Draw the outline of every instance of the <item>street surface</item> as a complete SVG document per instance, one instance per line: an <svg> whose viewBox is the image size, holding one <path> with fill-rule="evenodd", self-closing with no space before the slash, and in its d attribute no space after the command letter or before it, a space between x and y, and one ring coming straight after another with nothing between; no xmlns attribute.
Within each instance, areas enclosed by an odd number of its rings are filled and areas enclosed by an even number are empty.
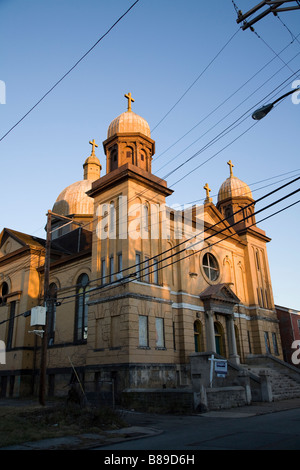
<svg viewBox="0 0 300 470"><path fill-rule="evenodd" d="M178 452L184 450L186 455L201 450L300 450L300 408L282 411L257 416L253 416L241 413L238 417L231 417L230 413L217 413L188 416L160 415L133 412L125 413L124 416L131 425L155 428L162 431L162 433L149 437L96 448L100 450L119 451L132 450L156 450L167 451L173 450Z"/></svg>

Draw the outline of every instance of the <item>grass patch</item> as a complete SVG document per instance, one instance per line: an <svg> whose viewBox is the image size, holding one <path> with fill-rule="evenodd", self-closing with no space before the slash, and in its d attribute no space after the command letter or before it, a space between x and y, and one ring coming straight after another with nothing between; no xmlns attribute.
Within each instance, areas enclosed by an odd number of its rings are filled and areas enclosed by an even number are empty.
<svg viewBox="0 0 300 470"><path fill-rule="evenodd" d="M118 429L126 425L118 413L109 408L94 408L87 406L82 408L78 405L61 403L43 407L39 405L35 405L20 407L0 407L0 447L1 447L49 438L60 437L90 432L102 434L107 430Z"/></svg>

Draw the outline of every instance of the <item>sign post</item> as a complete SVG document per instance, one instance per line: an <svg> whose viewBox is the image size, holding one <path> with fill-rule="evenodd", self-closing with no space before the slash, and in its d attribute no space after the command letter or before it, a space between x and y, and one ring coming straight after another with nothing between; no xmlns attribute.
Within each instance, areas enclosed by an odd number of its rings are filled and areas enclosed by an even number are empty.
<svg viewBox="0 0 300 470"><path fill-rule="evenodd" d="M210 368L210 388L212 388L213 379L213 375L214 369L217 376L218 377L226 377L227 373L227 360L223 359L218 359L214 357L214 353L210 356L212 357L207 360L211 361Z"/></svg>

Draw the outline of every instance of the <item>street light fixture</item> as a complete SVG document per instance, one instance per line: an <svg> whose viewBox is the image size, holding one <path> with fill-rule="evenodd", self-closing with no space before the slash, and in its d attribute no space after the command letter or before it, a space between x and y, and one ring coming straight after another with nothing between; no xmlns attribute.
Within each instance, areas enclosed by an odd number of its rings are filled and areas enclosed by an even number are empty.
<svg viewBox="0 0 300 470"><path fill-rule="evenodd" d="M296 89L290 91L280 97L273 102L269 104L265 105L258 109L252 114L252 118L255 120L259 120L263 118L271 111L275 104L284 98L293 93L297 91L299 92L300 90L300 88L296 88Z"/></svg>

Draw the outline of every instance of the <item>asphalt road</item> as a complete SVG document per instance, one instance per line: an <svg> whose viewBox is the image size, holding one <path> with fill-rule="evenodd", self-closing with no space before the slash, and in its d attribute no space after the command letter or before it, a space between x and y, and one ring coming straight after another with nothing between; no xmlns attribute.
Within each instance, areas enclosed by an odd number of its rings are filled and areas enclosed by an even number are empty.
<svg viewBox="0 0 300 470"><path fill-rule="evenodd" d="M241 414L237 417L230 417L230 414L203 415L185 416L157 415L133 412L126 415L126 419L133 425L155 428L161 432L156 435L140 439L97 448L102 451L120 451L137 450L144 451L143 455L147 455L146 450L166 451L188 451L189 456L199 450L300 450L300 408L255 416ZM111 455L109 452L104 454Z"/></svg>

